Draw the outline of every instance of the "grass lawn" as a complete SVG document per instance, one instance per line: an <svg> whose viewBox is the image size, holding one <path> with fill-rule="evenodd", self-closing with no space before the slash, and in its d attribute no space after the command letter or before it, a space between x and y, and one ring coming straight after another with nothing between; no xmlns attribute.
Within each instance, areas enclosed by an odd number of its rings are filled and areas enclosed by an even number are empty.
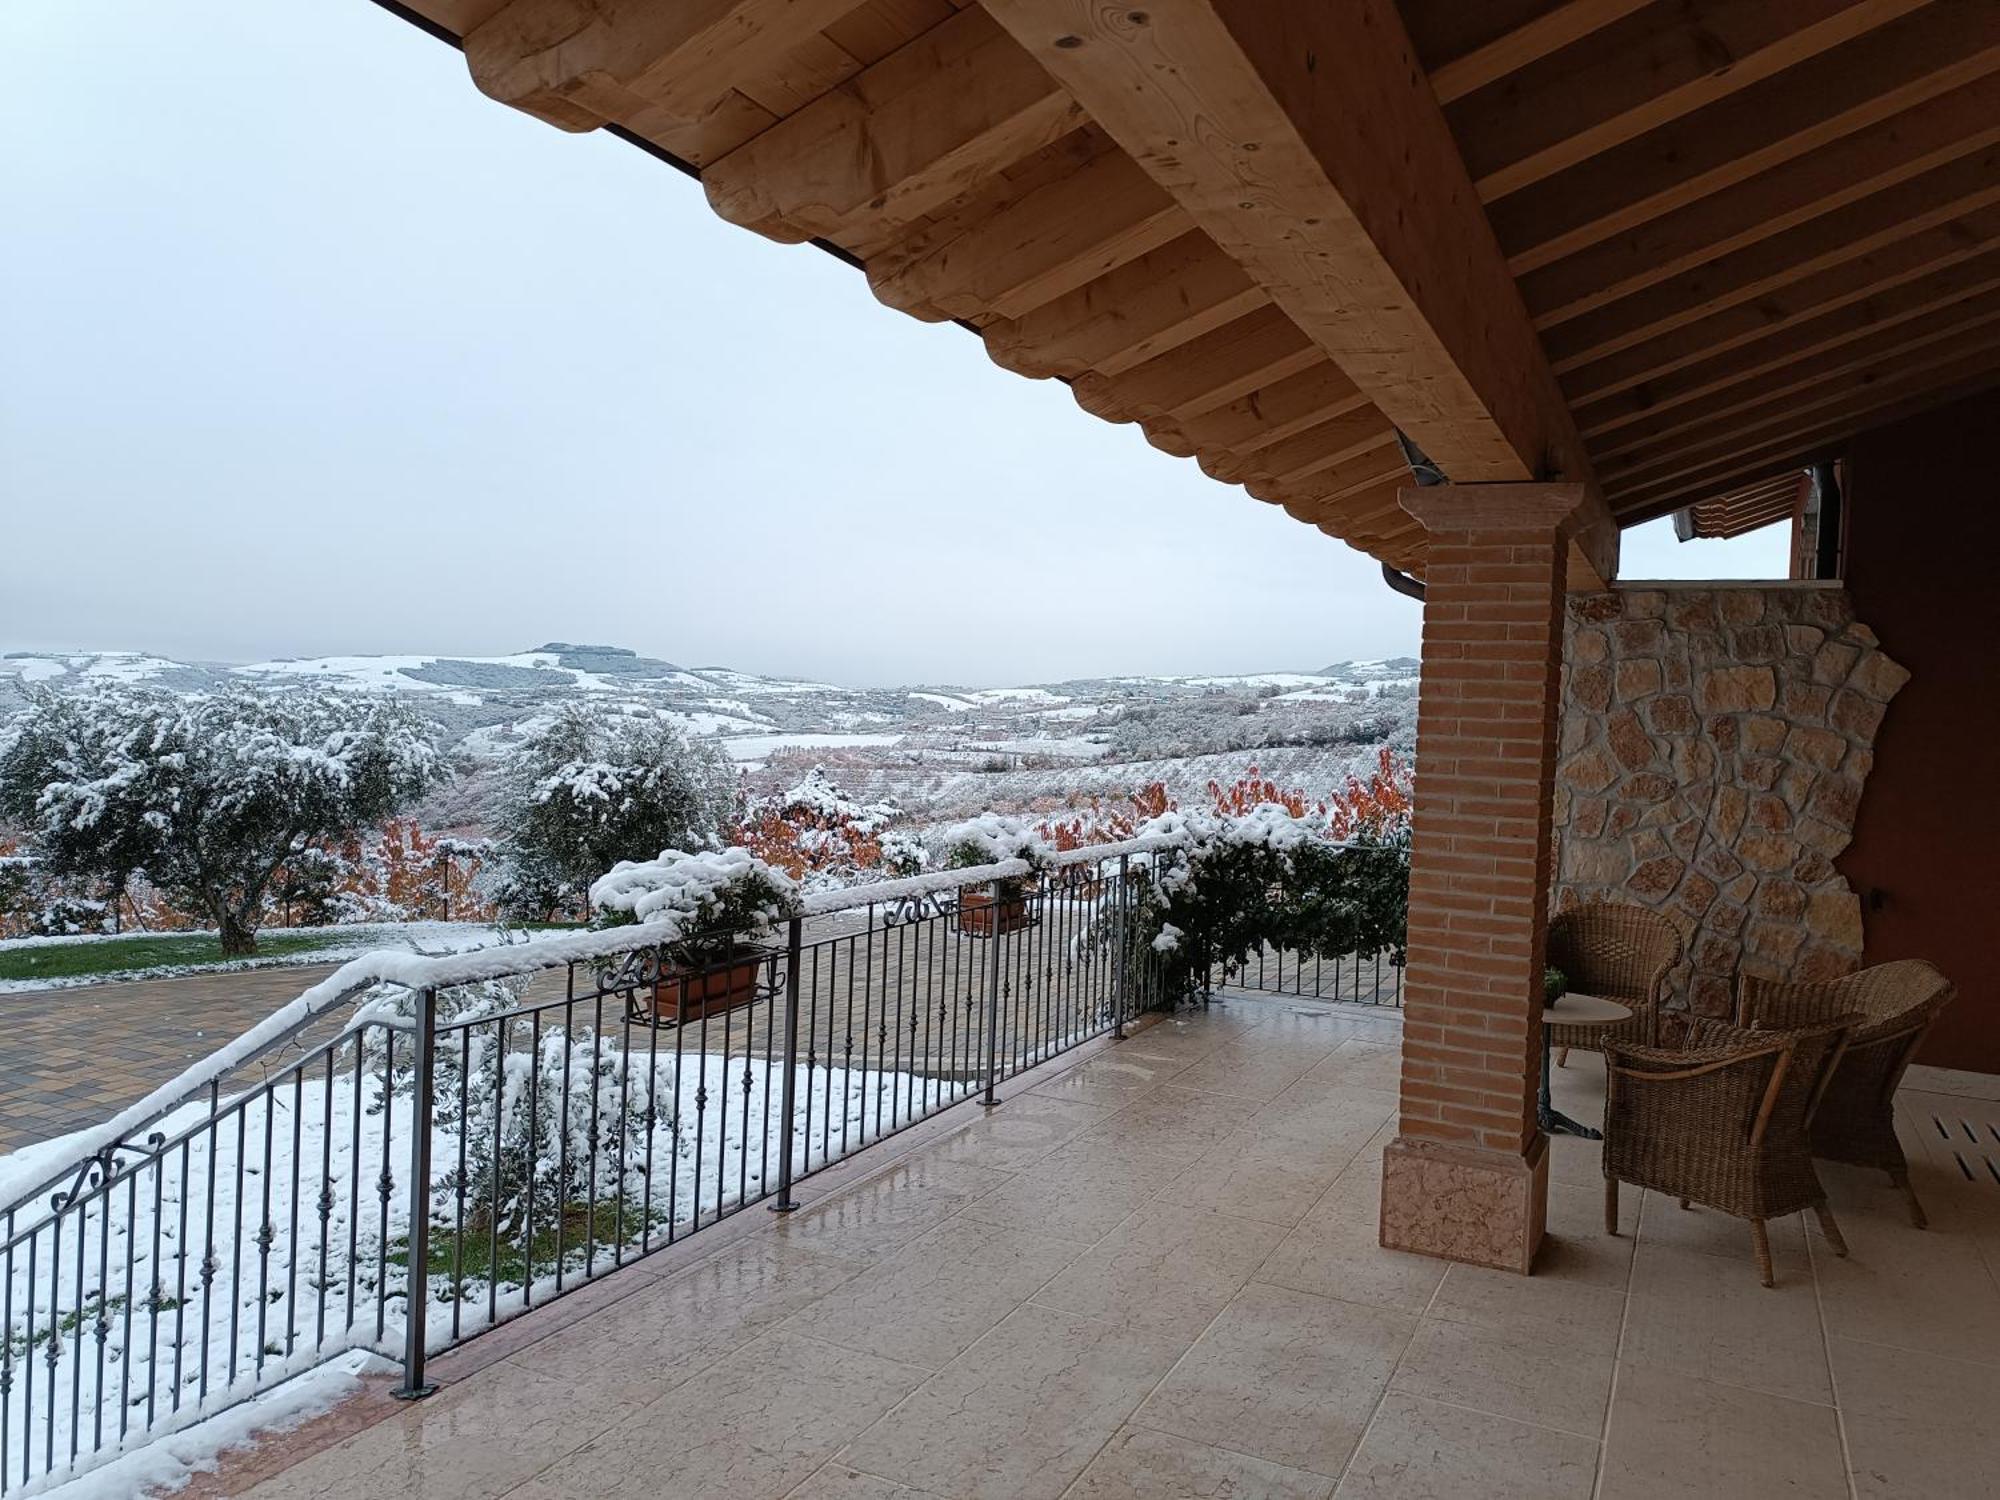
<svg viewBox="0 0 2000 1500"><path fill-rule="evenodd" d="M169 967L213 965L225 962L217 935L135 934L98 941L37 945L0 950L0 980L26 980L73 977ZM277 933L259 937L253 961L304 954L339 944L352 944L352 931L332 927L322 931Z"/></svg>

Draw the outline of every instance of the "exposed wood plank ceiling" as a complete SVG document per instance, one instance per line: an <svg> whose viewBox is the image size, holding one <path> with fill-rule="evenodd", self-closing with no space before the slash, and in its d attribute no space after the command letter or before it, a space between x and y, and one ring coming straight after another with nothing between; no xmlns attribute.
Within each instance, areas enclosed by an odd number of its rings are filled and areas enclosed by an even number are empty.
<svg viewBox="0 0 2000 1500"><path fill-rule="evenodd" d="M777 240L826 240L861 261L880 300L920 318L968 322L1006 369L1069 379L1080 406L1398 567L1422 572L1422 536L1394 498L1410 478L1394 440L1399 425L1457 478L1533 477L1514 462L1540 443L1532 470L1597 480L1621 525L1764 486L1861 430L2000 381L2000 0L1352 0L1292 7L1261 0L987 0L650 0L415 0L414 10L460 39L480 88L565 130L614 123L698 169L717 213ZM1263 124L1272 152L1245 172L1245 133Z"/></svg>

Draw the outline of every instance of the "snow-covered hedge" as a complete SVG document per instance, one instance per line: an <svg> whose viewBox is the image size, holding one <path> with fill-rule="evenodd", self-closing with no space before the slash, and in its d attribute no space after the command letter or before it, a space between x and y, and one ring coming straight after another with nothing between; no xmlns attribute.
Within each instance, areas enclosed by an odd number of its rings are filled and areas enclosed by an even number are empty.
<svg viewBox="0 0 2000 1500"><path fill-rule="evenodd" d="M1264 802L1237 816L1197 810L1168 812L1142 825L1141 836L1172 836L1181 841L1176 848L1135 861L1147 876L1130 940L1165 965L1165 994L1174 999L1190 993L1211 966L1238 967L1266 945L1320 958L1386 952L1399 962L1405 946L1408 876L1405 848L1400 842L1338 842L1322 812L1295 814L1278 804Z"/></svg>

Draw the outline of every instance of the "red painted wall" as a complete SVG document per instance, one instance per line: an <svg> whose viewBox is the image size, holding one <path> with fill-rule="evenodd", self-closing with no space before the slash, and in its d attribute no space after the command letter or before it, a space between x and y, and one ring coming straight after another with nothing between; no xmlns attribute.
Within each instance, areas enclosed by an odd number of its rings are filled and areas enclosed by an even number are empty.
<svg viewBox="0 0 2000 1500"><path fill-rule="evenodd" d="M1858 437L1848 452L1845 574L1860 620L1874 629L1889 654L1914 674L1890 706L1876 743L1876 766L1866 783L1854 843L1837 862L1863 900L1867 963L1917 956L1937 964L1957 986L1960 996L1931 1032L1920 1062L2000 1073L2000 392L1990 392Z"/></svg>

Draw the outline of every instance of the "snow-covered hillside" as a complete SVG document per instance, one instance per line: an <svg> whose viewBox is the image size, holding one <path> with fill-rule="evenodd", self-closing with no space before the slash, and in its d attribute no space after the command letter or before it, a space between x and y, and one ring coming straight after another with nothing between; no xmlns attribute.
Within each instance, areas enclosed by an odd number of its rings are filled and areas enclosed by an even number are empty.
<svg viewBox="0 0 2000 1500"><path fill-rule="evenodd" d="M472 773L503 758L563 701L580 696L668 713L691 736L710 741L759 788L794 781L801 766L825 759L847 781L956 810L1101 792L1156 779L1194 785L1255 759L1274 771L1280 762L1313 789L1382 742L1407 750L1413 738L1417 663L1407 658L1337 663L1320 671L1114 677L1016 685L923 684L863 689L715 667L686 667L621 648L558 643L498 656L350 655L243 663L186 662L139 652L18 653L0 656L0 717L19 706L34 688L62 691L109 679L198 694L244 681L275 686L308 682L352 691L407 693L420 702Z"/></svg>

